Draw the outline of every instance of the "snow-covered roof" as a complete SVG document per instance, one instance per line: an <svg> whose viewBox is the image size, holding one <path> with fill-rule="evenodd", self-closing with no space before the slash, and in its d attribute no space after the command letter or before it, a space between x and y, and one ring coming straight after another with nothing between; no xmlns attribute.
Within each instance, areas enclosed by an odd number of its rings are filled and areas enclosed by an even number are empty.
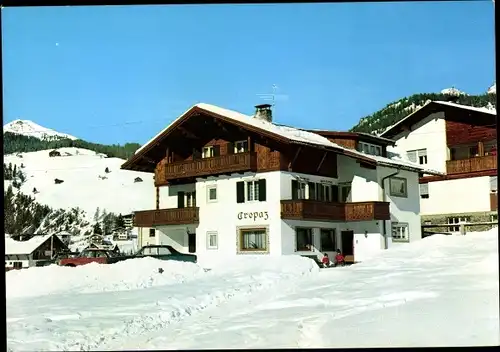
<svg viewBox="0 0 500 352"><path fill-rule="evenodd" d="M318 134L291 127L279 125L234 111L209 104L203 103L198 103L181 115L154 137L135 152L135 156L149 146L162 135L172 126L185 117L193 108L197 108L237 122L240 124L256 128L297 143L317 146L331 148L344 152L345 155L361 159L369 160L385 166L394 167L400 167L420 172L441 175L441 172L424 168L421 165L400 159L391 159L379 156L370 155L351 149L341 146Z"/></svg>
<svg viewBox="0 0 500 352"><path fill-rule="evenodd" d="M379 136L383 137L387 133L395 127L402 124L408 119L413 116L426 107L431 104L449 106L457 108L483 113L489 114L496 117L496 109L492 107L489 108L485 107L476 107L449 102L443 101L432 101L428 100L425 104L408 115L394 124L385 129Z"/></svg>
<svg viewBox="0 0 500 352"><path fill-rule="evenodd" d="M35 236L30 239L26 241L17 241L11 238L5 238L5 255L17 255L30 254L46 241L52 237L57 235L41 235L39 236Z"/></svg>

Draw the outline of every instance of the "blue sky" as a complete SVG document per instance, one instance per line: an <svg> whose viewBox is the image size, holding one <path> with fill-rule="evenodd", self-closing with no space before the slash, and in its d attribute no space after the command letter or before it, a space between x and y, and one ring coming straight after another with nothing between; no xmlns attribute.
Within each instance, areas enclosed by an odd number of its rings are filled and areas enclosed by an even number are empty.
<svg viewBox="0 0 500 352"><path fill-rule="evenodd" d="M362 117L378 110L390 102L415 93L434 92L453 86L472 94L483 93L495 80L494 10L491 0L464 2L416 2L382 3L157 6L2 8L4 104L4 123L19 118L32 120L44 126L98 143L145 142L181 113L197 102L205 102L251 114L254 105L265 102L258 94L270 93L273 83L279 86L275 115L275 122L299 127L347 130Z"/></svg>

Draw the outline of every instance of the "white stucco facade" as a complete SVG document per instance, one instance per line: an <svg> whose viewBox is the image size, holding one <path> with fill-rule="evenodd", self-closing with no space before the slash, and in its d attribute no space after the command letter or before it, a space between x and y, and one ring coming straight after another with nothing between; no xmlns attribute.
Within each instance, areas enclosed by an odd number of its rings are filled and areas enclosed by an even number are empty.
<svg viewBox="0 0 500 352"><path fill-rule="evenodd" d="M157 226L152 237L150 228L142 228L139 232L139 245L154 244L167 244L184 253L195 253L200 261L208 262L225 256L238 255L286 255L293 254L312 255L311 251L302 251L297 249L297 228L312 229L312 246L320 259L324 252L334 256L334 248L325 251L321 243L321 229L334 230L335 248L349 248L350 243L343 243L342 231L353 231L352 248L355 261L362 261L384 249L386 245L383 221L360 221L356 222L285 220L281 219L281 200L292 200L292 180L339 186L349 184L351 188L346 202L381 201L390 202L391 221L386 221L387 247L403 243L421 239L419 207L418 176L417 172L401 171L398 176L407 179L407 197L392 197L386 185L386 197L383 197L382 178L395 173L396 169L380 166L375 169L362 168L354 159L339 155L338 163L339 167L338 178L332 178L278 171L270 172L237 174L196 179L196 183L178 186L160 186L160 209L177 208L178 202L178 192L195 192L196 205L199 209L199 224L171 226ZM237 203L237 183L255 181L265 179L266 196L264 201L256 200ZM265 231L267 243L264 250L242 251L240 230L250 230L259 229ZM392 240L391 223L396 222L408 225L408 239L398 242ZM189 248L189 234L196 236L195 252ZM210 199L209 192L214 193L215 188L216 199Z"/></svg>

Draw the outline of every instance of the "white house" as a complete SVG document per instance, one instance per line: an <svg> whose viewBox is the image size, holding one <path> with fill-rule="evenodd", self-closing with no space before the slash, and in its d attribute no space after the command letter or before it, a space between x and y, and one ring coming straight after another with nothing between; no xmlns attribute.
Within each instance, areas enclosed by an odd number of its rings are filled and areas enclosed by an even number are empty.
<svg viewBox="0 0 500 352"><path fill-rule="evenodd" d="M206 104L196 104L135 153L121 168L155 173L156 209L136 212L134 218L135 226L140 227L138 244L168 244L182 252L196 253L200 261L235 255L284 255L289 254L312 255L333 254L336 249L341 249L349 261L361 261L385 248L421 238L418 180L419 173L423 172L440 175L415 163L387 157L386 148L392 141L362 134L321 131L312 132L273 124L270 105L259 105L254 117ZM311 253L310 246L319 254Z"/></svg>
<svg viewBox="0 0 500 352"><path fill-rule="evenodd" d="M26 241L17 241L8 237L5 238L5 263L6 269L20 269L35 266L38 261L48 260L53 258L56 253L61 251L68 250L68 248L64 242L56 235L37 235Z"/></svg>
<svg viewBox="0 0 500 352"><path fill-rule="evenodd" d="M497 220L497 155L496 110L460 105L452 102L432 101L422 107L386 130L381 136L395 140L395 145L392 150L425 167L443 172L443 176L424 175L420 179L420 205L422 220L430 224L458 224L464 222L481 222ZM459 226L450 227L451 231L458 231Z"/></svg>

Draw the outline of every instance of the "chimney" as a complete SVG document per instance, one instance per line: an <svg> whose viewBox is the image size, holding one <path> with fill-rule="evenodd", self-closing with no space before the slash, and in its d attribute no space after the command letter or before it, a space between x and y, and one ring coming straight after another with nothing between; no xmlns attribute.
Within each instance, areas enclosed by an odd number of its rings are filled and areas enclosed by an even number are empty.
<svg viewBox="0 0 500 352"><path fill-rule="evenodd" d="M266 122L272 123L272 114L271 105L269 104L260 104L262 105L257 105L255 106L256 110L254 118L261 120L268 121Z"/></svg>

